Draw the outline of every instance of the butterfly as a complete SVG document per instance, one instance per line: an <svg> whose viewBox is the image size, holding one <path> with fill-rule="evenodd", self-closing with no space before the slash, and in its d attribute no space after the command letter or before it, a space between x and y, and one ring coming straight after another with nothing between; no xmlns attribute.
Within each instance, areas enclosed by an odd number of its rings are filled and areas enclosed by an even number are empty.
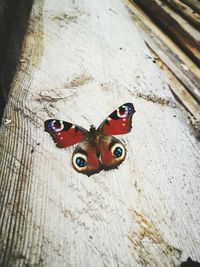
<svg viewBox="0 0 200 267"><path fill-rule="evenodd" d="M124 144L112 135L118 135L125 134L131 131L132 125L132 116L136 112L132 103L125 103L110 114L100 125L97 129L91 124L89 131L81 127L71 123L60 120L52 119L46 120L44 123L45 131L49 133L58 147L63 148L79 143L74 150L72 157L72 165L77 172L85 174L88 176L99 172L103 169L108 170L118 167L124 160L126 156L126 150Z"/></svg>

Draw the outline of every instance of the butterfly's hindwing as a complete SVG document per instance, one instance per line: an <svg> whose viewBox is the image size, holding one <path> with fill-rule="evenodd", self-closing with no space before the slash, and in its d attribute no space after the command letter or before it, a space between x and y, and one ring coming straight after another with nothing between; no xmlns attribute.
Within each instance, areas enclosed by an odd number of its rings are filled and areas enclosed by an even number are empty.
<svg viewBox="0 0 200 267"><path fill-rule="evenodd" d="M72 164L76 171L85 174L89 176L95 173L99 173L102 168L101 163L99 159L99 153L97 147L96 147L87 140L78 145L75 149L72 156Z"/></svg>
<svg viewBox="0 0 200 267"><path fill-rule="evenodd" d="M125 147L117 138L109 136L105 136L101 138L100 139L100 148L101 160L103 168L107 170L110 169L117 168L124 160L126 156L126 151Z"/></svg>

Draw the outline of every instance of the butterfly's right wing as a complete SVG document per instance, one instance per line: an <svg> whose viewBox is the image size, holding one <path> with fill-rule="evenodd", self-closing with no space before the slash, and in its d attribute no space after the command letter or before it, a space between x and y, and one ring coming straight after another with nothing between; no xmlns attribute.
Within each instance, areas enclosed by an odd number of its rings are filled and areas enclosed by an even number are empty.
<svg viewBox="0 0 200 267"><path fill-rule="evenodd" d="M100 146L99 144L101 159L103 169L107 170L117 168L124 160L126 156L126 149L124 145L116 138L111 136L104 136L100 138Z"/></svg>
<svg viewBox="0 0 200 267"><path fill-rule="evenodd" d="M51 119L44 121L44 123L45 131L49 133L53 139L56 144L56 146L60 148L64 148L75 144L83 141L88 135L88 131L83 128L82 128L71 123L59 120Z"/></svg>
<svg viewBox="0 0 200 267"><path fill-rule="evenodd" d="M100 126L99 126L97 131L101 134L107 136L118 135L125 134L131 131L132 125L132 117L135 112L135 109L132 103L125 103L118 108L109 115L106 120L103 121Z"/></svg>

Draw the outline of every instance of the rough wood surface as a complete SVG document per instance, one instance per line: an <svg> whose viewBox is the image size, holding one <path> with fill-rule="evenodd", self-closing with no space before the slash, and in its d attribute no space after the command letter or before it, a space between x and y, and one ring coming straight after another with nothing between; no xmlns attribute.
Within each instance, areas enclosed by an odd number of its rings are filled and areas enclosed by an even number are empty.
<svg viewBox="0 0 200 267"><path fill-rule="evenodd" d="M179 13L183 16L189 21L198 29L200 29L200 15L194 12L190 7L183 3L179 0L163 0L166 2Z"/></svg>
<svg viewBox="0 0 200 267"><path fill-rule="evenodd" d="M196 13L200 14L200 9L199 0L181 0L181 1L191 7L194 11L194 12L198 12Z"/></svg>
<svg viewBox="0 0 200 267"><path fill-rule="evenodd" d="M200 31L191 24L185 19L183 15L177 12L176 9L173 9L170 4L168 6L168 0L165 0L165 2L161 2L157 0L156 1L156 3L164 9L166 13L167 13L175 20L179 23L184 30L185 31L189 33L199 44L200 42Z"/></svg>
<svg viewBox="0 0 200 267"><path fill-rule="evenodd" d="M141 30L141 34L143 38L148 45L154 52L165 64L174 74L190 93L200 102L200 74L199 69L195 67L195 64L191 62L181 53L179 48L172 42L172 40L164 34L162 32L137 6L133 5L130 1L126 1L127 5L131 11L134 19L134 23L138 25Z"/></svg>
<svg viewBox="0 0 200 267"><path fill-rule="evenodd" d="M200 66L200 45L190 34L190 33L185 31L179 23L175 20L164 10L158 5L156 0L151 0L153 1L148 2L144 0L132 0L136 3L148 14L149 14L152 20L159 24L160 27L177 43L198 66Z"/></svg>
<svg viewBox="0 0 200 267"><path fill-rule="evenodd" d="M132 0L125 0L125 2L128 6L129 9L139 17L141 16L141 18L145 24L149 26L156 35L174 51L174 53L178 55L178 56L184 63L187 67L189 69L193 72L194 72L196 76L200 76L200 70L188 56L180 48L177 44L175 44L171 38L159 28L159 25L155 24L150 18L147 14L145 14L143 10L136 5ZM189 30L191 33L191 29L187 28L187 29L184 27L185 25L186 24L182 22L184 21L178 21L184 28L187 32ZM167 5L163 4L163 8L166 8L166 6ZM199 41L199 33L197 41Z"/></svg>
<svg viewBox="0 0 200 267"><path fill-rule="evenodd" d="M163 59L159 58L152 50L152 54L155 59L156 62L160 67L165 78L171 90L175 96L179 101L191 115L191 120L194 125L200 122L200 108L199 104L191 95L180 81L173 73L165 64L162 60Z"/></svg>
<svg viewBox="0 0 200 267"><path fill-rule="evenodd" d="M31 16L29 29L25 39L21 63L13 83L0 134L0 206L1 210L0 225L0 266L166 266L179 266L180 262L190 256L195 260L200 260L200 236L199 227L200 213L199 162L199 148L197 142L190 132L185 120L175 104L171 93L139 35L122 1L118 0L89 1L85 0L71 1L35 0ZM120 138L126 145L128 152L126 161L116 170L100 173L90 177L76 173L70 163L73 148L63 149L56 148L49 136L43 129L44 120L54 117L70 121L87 128L92 124L98 125L114 108L127 101L134 102L136 110L133 120L133 132Z"/></svg>

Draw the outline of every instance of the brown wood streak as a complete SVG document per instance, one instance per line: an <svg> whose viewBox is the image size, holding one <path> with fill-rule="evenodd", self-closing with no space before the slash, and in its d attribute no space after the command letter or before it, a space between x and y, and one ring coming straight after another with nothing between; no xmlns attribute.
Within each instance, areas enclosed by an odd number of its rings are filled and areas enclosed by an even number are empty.
<svg viewBox="0 0 200 267"><path fill-rule="evenodd" d="M167 34L180 46L195 63L199 66L200 66L200 46L198 42L187 32L181 27L181 25L168 14L154 1L136 0L131 0L134 2L144 10Z"/></svg>
<svg viewBox="0 0 200 267"><path fill-rule="evenodd" d="M189 22L193 24L193 26L197 28L198 29L200 29L200 17L199 15L194 13L192 9L190 7L183 3L179 0L164 0L168 5L174 9L181 15L186 18Z"/></svg>
<svg viewBox="0 0 200 267"><path fill-rule="evenodd" d="M200 9L199 0L182 0L180 1L186 4L192 8L193 10L199 14L200 14Z"/></svg>

